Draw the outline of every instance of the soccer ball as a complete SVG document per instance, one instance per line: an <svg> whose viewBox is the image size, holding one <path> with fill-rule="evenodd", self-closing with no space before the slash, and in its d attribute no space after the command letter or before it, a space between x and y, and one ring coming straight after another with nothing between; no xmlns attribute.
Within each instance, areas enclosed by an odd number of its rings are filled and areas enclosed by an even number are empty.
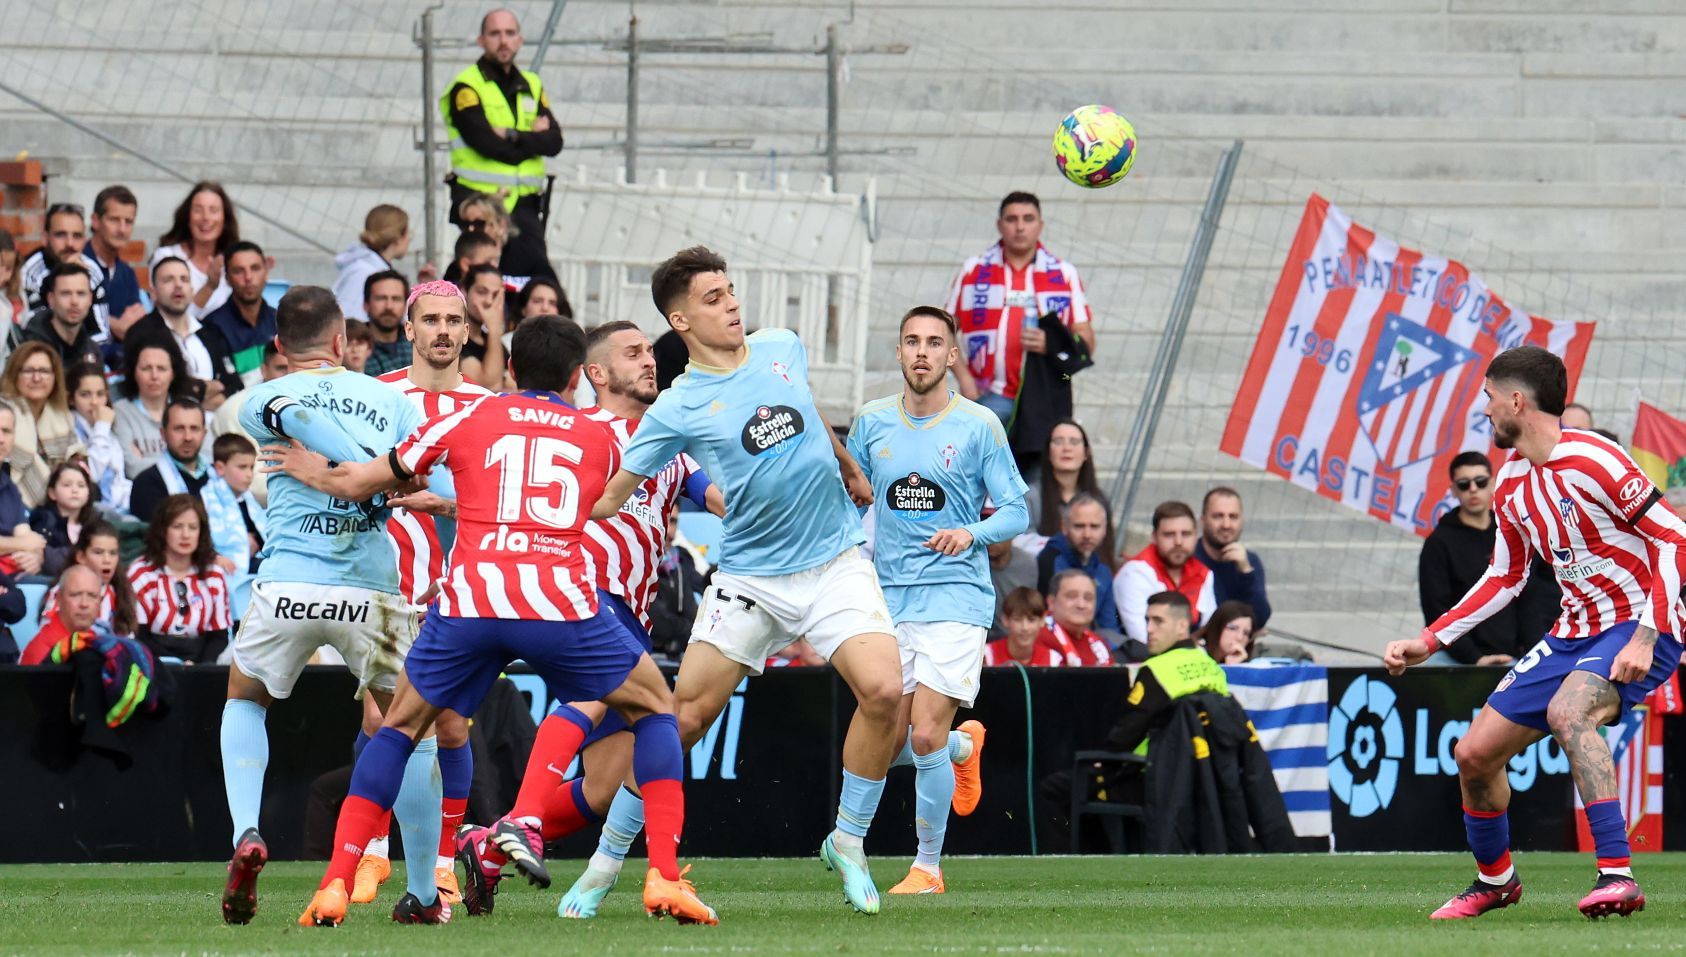
<svg viewBox="0 0 1686 957"><path fill-rule="evenodd" d="M1063 119L1053 138L1053 154L1060 171L1072 182L1087 188L1099 188L1109 186L1123 179L1133 166L1136 152L1136 134L1128 120L1107 106L1087 105L1075 109Z"/></svg>

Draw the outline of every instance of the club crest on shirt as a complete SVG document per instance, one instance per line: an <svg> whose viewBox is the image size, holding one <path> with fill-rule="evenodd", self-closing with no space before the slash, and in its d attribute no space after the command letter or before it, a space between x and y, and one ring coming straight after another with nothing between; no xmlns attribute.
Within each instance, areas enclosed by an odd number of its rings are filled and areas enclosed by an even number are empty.
<svg viewBox="0 0 1686 957"><path fill-rule="evenodd" d="M958 451L952 443L949 443L937 453L942 457L943 463L944 470L951 468L954 460L958 455Z"/></svg>
<svg viewBox="0 0 1686 957"><path fill-rule="evenodd" d="M788 367L780 361L775 360L770 363L770 368L773 374L784 380L787 384L791 382L788 373Z"/></svg>
<svg viewBox="0 0 1686 957"><path fill-rule="evenodd" d="M1572 499L1566 495L1559 499L1559 509L1561 517L1566 521L1571 519L1574 511L1574 504Z"/></svg>
<svg viewBox="0 0 1686 957"><path fill-rule="evenodd" d="M907 475L892 481L887 490L889 507L911 519L920 520L932 518L946 506L946 492L939 484L917 472L912 472Z"/></svg>
<svg viewBox="0 0 1686 957"><path fill-rule="evenodd" d="M776 455L783 451L781 447L786 441L802 434L806 427L801 413L792 407L780 405L763 405L758 407L743 429L741 436L742 447L752 456L770 452Z"/></svg>

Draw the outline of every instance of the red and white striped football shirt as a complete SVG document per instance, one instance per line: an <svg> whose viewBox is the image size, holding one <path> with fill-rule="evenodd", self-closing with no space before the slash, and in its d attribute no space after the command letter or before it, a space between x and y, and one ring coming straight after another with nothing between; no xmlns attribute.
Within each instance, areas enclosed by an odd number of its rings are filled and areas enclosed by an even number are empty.
<svg viewBox="0 0 1686 957"><path fill-rule="evenodd" d="M399 574L399 592L415 604L420 604L429 587L444 575L445 555L433 516L395 507L386 524L396 548ZM464 378L452 389L431 392L410 379L410 367L381 374L379 380L390 384L406 395L428 420L454 412L494 392Z"/></svg>
<svg viewBox="0 0 1686 957"><path fill-rule="evenodd" d="M582 620L597 613L595 569L583 543L591 509L621 462L618 444L610 430L550 395L526 392L488 397L466 408L427 422L392 451L398 466L412 474L427 473L441 462L450 469L457 490L458 535L440 591L439 610L449 616L531 620Z"/></svg>
<svg viewBox="0 0 1686 957"><path fill-rule="evenodd" d="M194 638L204 633L230 629L232 621L228 583L223 571L213 564L203 571L175 578L143 556L131 563L127 573L135 596L137 617L140 625L158 635Z"/></svg>
<svg viewBox="0 0 1686 957"><path fill-rule="evenodd" d="M688 455L681 454L635 488L617 516L587 523L585 545L595 564L598 588L622 598L648 628L650 624L647 611L657 589L657 570L666 544L667 516L692 474L702 470ZM616 438L620 450L624 452L638 421L622 417L594 405L581 411L586 417L606 425Z"/></svg>
<svg viewBox="0 0 1686 957"><path fill-rule="evenodd" d="M1633 620L1679 638L1686 610L1680 591L1686 576L1686 523L1658 501L1661 495L1622 447L1588 431L1564 430L1562 439L1540 468L1514 452L1498 471L1494 503L1497 536L1489 569L1456 606L1429 627L1442 644L1455 640L1515 598L1524 588L1532 550L1551 564L1562 591L1562 614L1551 630L1554 636L1571 640L1592 636Z"/></svg>

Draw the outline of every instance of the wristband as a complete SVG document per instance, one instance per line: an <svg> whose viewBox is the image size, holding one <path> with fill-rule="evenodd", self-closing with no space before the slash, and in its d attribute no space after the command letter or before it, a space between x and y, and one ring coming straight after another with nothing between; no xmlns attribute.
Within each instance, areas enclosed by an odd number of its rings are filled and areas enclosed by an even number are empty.
<svg viewBox="0 0 1686 957"><path fill-rule="evenodd" d="M1441 650L1444 646L1440 640L1431 632L1425 632L1424 637L1427 645L1429 654L1431 655Z"/></svg>

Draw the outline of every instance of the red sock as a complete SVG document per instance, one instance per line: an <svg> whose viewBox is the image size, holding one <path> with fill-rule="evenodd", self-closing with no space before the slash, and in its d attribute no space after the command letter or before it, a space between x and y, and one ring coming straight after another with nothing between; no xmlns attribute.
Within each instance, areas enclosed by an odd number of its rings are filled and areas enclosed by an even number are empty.
<svg viewBox="0 0 1686 957"><path fill-rule="evenodd" d="M557 840L582 829L600 818L594 816L588 818L580 809L582 801L574 793L580 782L576 780L567 782L555 789L546 797L541 824L541 833L546 842Z"/></svg>
<svg viewBox="0 0 1686 957"><path fill-rule="evenodd" d="M443 798L442 803L442 816L440 840L437 854L442 857L453 857L456 849L455 836L457 828L462 824L466 815L467 798Z"/></svg>
<svg viewBox="0 0 1686 957"><path fill-rule="evenodd" d="M539 726L516 800L508 815L512 818L526 817L543 818L546 798L557 789L559 781L574 758L587 732L572 721L549 714Z"/></svg>
<svg viewBox="0 0 1686 957"><path fill-rule="evenodd" d="M379 827L382 817L388 813L366 798L350 794L343 803L336 825L332 857L319 888L325 888L335 879L343 880L348 889L353 882L357 865L368 841Z"/></svg>
<svg viewBox="0 0 1686 957"><path fill-rule="evenodd" d="M391 812L389 811L382 813L376 833L372 834L370 840L380 839L384 839L389 837L391 818Z"/></svg>
<svg viewBox="0 0 1686 957"><path fill-rule="evenodd" d="M684 800L681 784L678 780L665 779L640 783L646 818L646 843L649 862L666 880L678 880L680 876L677 860L677 850L683 830Z"/></svg>

